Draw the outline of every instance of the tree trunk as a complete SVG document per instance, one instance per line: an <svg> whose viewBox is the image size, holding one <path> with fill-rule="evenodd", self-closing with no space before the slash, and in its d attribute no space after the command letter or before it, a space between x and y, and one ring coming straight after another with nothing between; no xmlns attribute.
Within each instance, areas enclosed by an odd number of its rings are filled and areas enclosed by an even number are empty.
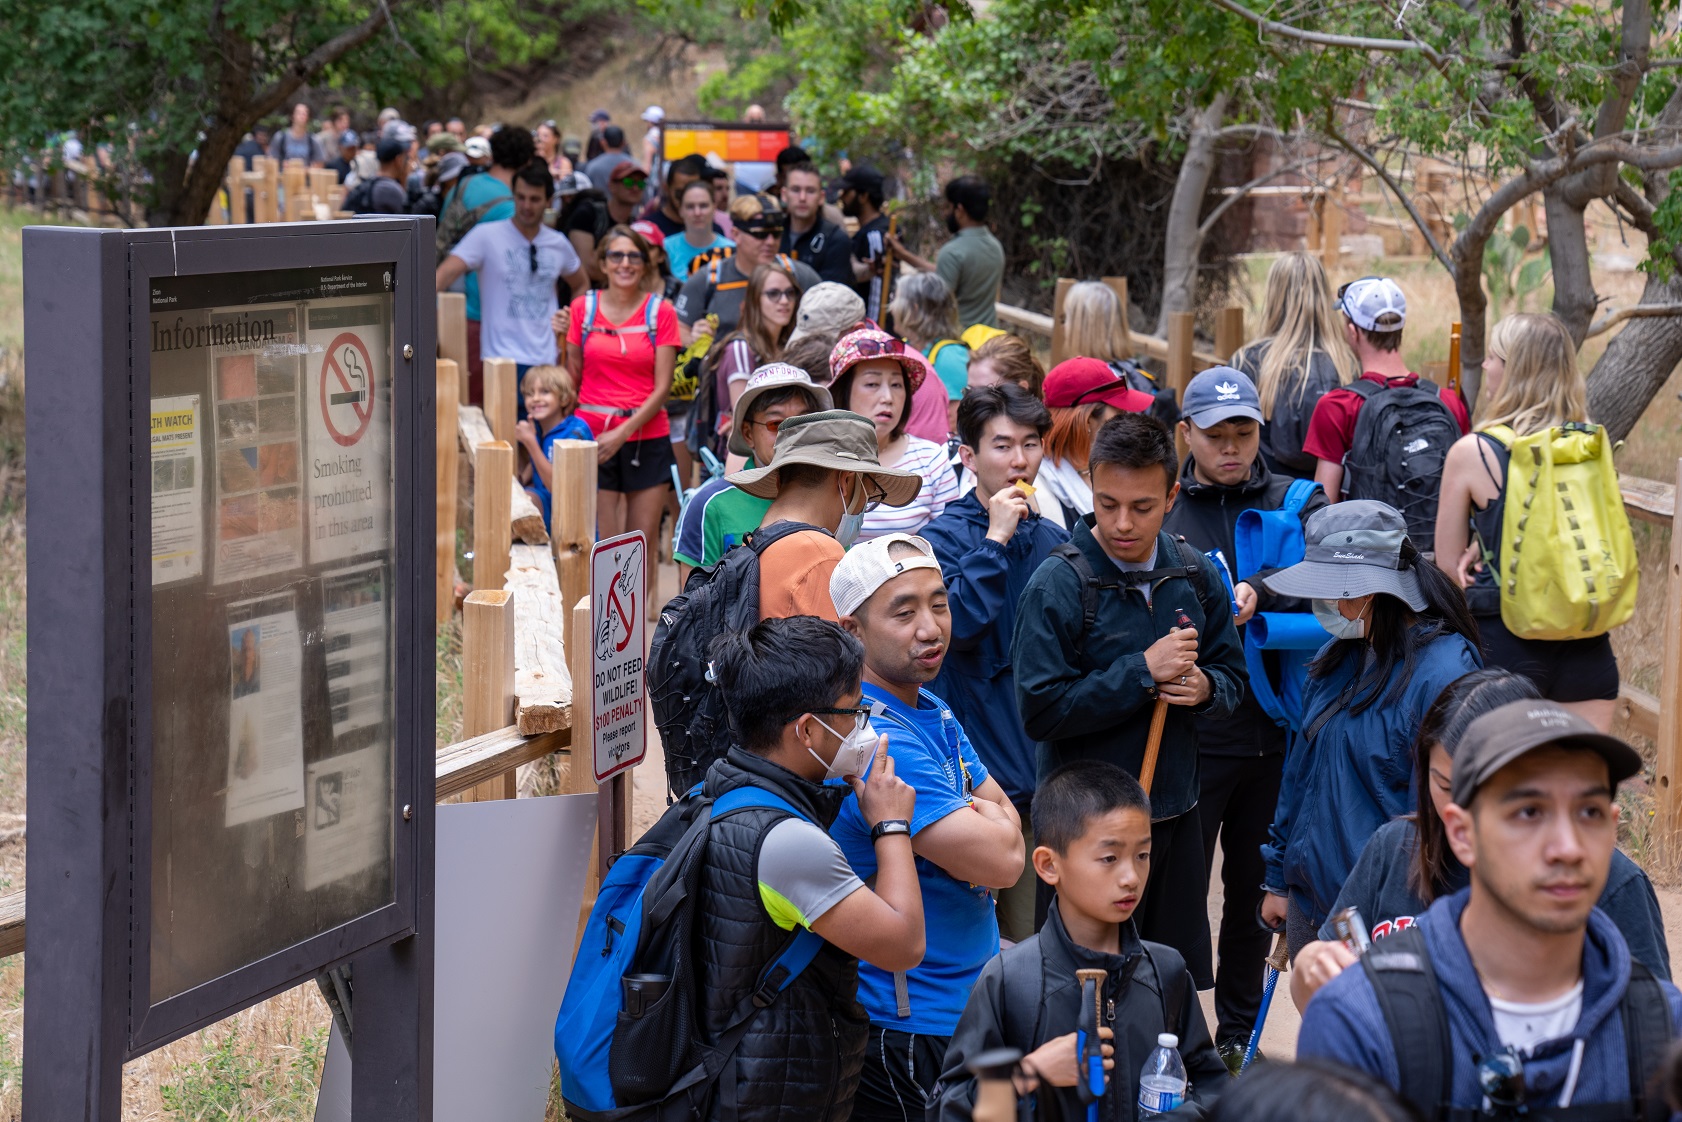
<svg viewBox="0 0 1682 1122"><path fill-rule="evenodd" d="M1485 354L1487 301L1481 273L1486 238L1470 238L1464 235L1450 246L1449 252L1455 264L1454 280L1462 327L1460 385L1469 407L1474 407L1481 387L1481 365Z"/></svg>
<svg viewBox="0 0 1682 1122"><path fill-rule="evenodd" d="M1660 392L1682 358L1682 317L1648 317L1629 320L1619 331L1588 376L1588 410L1592 420L1605 425L1614 441L1626 439L1655 395ZM1643 304L1682 303L1682 274L1676 274L1667 282L1649 278L1640 299Z"/></svg>
<svg viewBox="0 0 1682 1122"><path fill-rule="evenodd" d="M248 128L236 128L219 117L198 145L197 153L180 182L179 188L165 210L166 220L171 226L194 226L203 224L220 188L235 149Z"/></svg>
<svg viewBox="0 0 1682 1122"><path fill-rule="evenodd" d="M1195 311L1197 266L1201 249L1200 218L1216 163L1216 146L1230 95L1223 93L1216 96L1208 108L1191 115L1188 146L1179 171L1167 218L1164 254L1164 284L1156 335L1166 337L1170 313Z"/></svg>
<svg viewBox="0 0 1682 1122"><path fill-rule="evenodd" d="M1590 255L1587 243L1584 208L1587 200L1580 202L1564 188L1577 177L1571 177L1543 191L1548 230L1548 245L1554 288L1553 313L1565 324L1576 344L1580 346L1590 325L1598 301L1590 269Z"/></svg>

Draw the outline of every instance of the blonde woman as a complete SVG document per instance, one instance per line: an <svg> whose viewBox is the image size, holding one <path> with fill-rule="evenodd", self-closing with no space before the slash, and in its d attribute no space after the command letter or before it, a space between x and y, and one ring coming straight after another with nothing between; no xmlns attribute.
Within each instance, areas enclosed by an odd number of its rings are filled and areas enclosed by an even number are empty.
<svg viewBox="0 0 1682 1122"><path fill-rule="evenodd" d="M954 408L967 386L967 370L970 351L960 338L956 300L946 283L937 273L916 273L901 279L894 291L889 310L895 332L928 359L945 388Z"/></svg>
<svg viewBox="0 0 1682 1122"><path fill-rule="evenodd" d="M1093 281L1082 281L1072 286L1065 300L1064 313L1064 353L1070 356L1093 358L1107 364L1134 390L1149 394L1155 399L1149 413L1171 428L1180 420L1179 409L1172 391L1164 389L1150 373L1134 363L1127 361L1129 351L1125 311L1116 292L1107 285Z"/></svg>
<svg viewBox="0 0 1682 1122"><path fill-rule="evenodd" d="M1490 333L1476 431L1453 444L1445 460L1436 524L1436 559L1463 588L1480 630L1485 664L1510 670L1530 678L1545 697L1576 710L1603 730L1610 730L1619 683L1617 663L1608 635L1559 641L1528 639L1510 633L1501 618L1499 589L1484 555L1494 558L1499 568L1508 449L1487 430L1505 424L1521 437L1567 423L1588 421L1585 381L1578 366L1576 349L1566 327L1551 314L1518 314L1499 321Z"/></svg>
<svg viewBox="0 0 1682 1122"><path fill-rule="evenodd" d="M1234 354L1231 365L1249 375L1257 387L1263 415L1262 450L1271 471L1312 480L1317 460L1302 448L1316 403L1327 391L1351 383L1360 372L1338 316L1329 281L1318 259L1302 251L1282 254L1270 268L1267 276L1262 321L1264 336Z"/></svg>

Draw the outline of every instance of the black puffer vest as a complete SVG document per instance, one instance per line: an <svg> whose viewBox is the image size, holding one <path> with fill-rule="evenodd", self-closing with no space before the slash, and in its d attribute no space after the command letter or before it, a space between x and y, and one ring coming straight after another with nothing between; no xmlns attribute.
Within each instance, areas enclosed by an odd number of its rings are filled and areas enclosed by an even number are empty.
<svg viewBox="0 0 1682 1122"><path fill-rule="evenodd" d="M826 943L812 963L757 1019L721 1075L712 1116L725 1122L846 1122L850 1117L866 1044L868 1018L857 998L857 959ZM701 1013L706 1033L714 1039L727 1025L731 1014L754 989L761 972L780 951L790 935L771 921L759 896L756 872L760 845L770 829L787 815L773 810L749 810L715 823L711 829L703 872L704 906L698 918L697 977L706 1004ZM705 791L711 797L748 785L774 790L825 831L833 823L848 790L815 784L737 747L708 771Z"/></svg>

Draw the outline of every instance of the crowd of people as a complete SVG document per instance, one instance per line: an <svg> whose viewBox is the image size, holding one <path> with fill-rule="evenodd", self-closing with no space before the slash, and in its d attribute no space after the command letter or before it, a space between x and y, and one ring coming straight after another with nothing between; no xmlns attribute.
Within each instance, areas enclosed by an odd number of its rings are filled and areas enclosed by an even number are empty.
<svg viewBox="0 0 1682 1122"><path fill-rule="evenodd" d="M1571 335L1549 315L1514 315L1496 325L1475 411L1457 386L1423 380L1401 357L1408 302L1395 280L1371 275L1334 289L1316 257L1287 252L1269 270L1259 338L1177 392L1131 358L1124 306L1105 284L1077 283L1066 300L1066 359L1049 370L994 314L1005 262L984 181L960 174L938 200L952 237L924 258L888 230L889 176L865 163L826 168L796 145L760 167L661 153L662 114L651 106L640 142L601 118L583 145L553 126L410 138L407 158L437 143L439 288L467 286L472 358L513 358L521 381L522 470L547 513L555 439L595 440L601 537L637 529L679 565L683 592L661 612L647 685L678 817L749 788L772 801L719 819L705 841L694 954L681 956L697 1033L715 1049L700 1078L654 1084L709 1117L899 1119L980 1117L980 1077L1007 1047L1011 1092L1045 1118L1129 1119L1177 1111L1216 1118L1659 1117L1671 1109L1657 1080L1681 1013L1654 889L1617 849L1617 790L1641 762L1610 730L1619 674L1607 633L1627 617L1635 579L1605 434L1591 422ZM1274 942L1292 961L1287 991L1304 1013L1295 1066L1270 1061L1231 1079L1255 1054ZM1208 884L1219 849L1223 904L1211 932ZM296 116L280 146L315 141Z"/></svg>

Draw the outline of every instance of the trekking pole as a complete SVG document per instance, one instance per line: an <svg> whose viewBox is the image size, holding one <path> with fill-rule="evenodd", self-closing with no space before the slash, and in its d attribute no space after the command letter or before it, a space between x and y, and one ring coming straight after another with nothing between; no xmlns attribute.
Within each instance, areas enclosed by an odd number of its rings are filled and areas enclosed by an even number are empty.
<svg viewBox="0 0 1682 1122"><path fill-rule="evenodd" d="M1288 946L1286 934L1282 929L1277 935L1273 949L1266 961L1266 976L1260 1009L1240 1067L1240 1073L1249 1066L1257 1054L1264 1025L1280 974L1288 967Z"/></svg>
<svg viewBox="0 0 1682 1122"><path fill-rule="evenodd" d="M883 319L890 301L890 291L894 267L892 240L895 236L897 224L897 213L890 213L888 217L888 227L884 244L880 295L876 312L876 318L879 322Z"/></svg>
<svg viewBox="0 0 1682 1122"><path fill-rule="evenodd" d="M1449 355L1447 379L1448 389L1460 395L1462 323L1452 321L1449 339Z"/></svg>
<svg viewBox="0 0 1682 1122"><path fill-rule="evenodd" d="M972 1114L973 1122L1016 1122L1018 1114L1017 1097L1013 1079L1023 1055L1020 1050L1009 1048L990 1049L977 1055L965 1066L977 1078L977 1091Z"/></svg>
<svg viewBox="0 0 1682 1122"><path fill-rule="evenodd" d="M1138 778L1148 797L1151 790L1166 722L1168 705L1167 699L1159 695L1155 701L1142 768ZM1177 609L1177 627L1170 630L1191 627L1192 623L1183 609Z"/></svg>
<svg viewBox="0 0 1682 1122"><path fill-rule="evenodd" d="M1102 1040L1099 1032L1100 1012L1106 971L1101 969L1078 969L1077 974L1081 992L1081 1004L1077 1021L1076 1047L1079 1076L1077 1091L1080 1101L1088 1104L1087 1122L1099 1122L1099 1102L1105 1090Z"/></svg>

